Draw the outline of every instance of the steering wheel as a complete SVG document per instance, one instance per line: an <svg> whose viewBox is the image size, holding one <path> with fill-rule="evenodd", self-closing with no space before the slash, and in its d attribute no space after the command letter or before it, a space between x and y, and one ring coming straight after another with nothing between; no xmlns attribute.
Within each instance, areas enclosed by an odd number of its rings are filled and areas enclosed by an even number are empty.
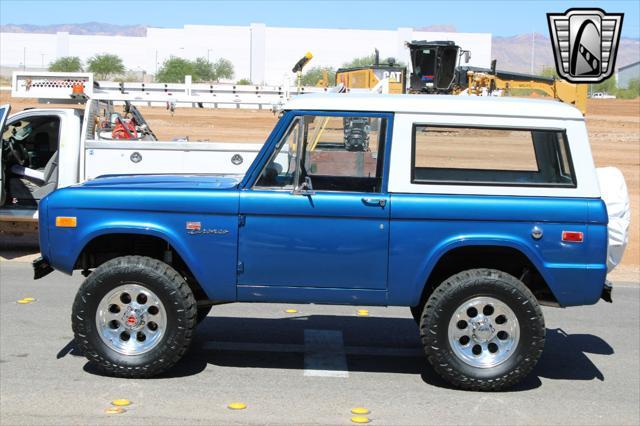
<svg viewBox="0 0 640 426"><path fill-rule="evenodd" d="M11 154L15 160L20 166L24 166L26 163L28 158L28 154L26 148L20 144L11 136L7 141L7 145Z"/></svg>

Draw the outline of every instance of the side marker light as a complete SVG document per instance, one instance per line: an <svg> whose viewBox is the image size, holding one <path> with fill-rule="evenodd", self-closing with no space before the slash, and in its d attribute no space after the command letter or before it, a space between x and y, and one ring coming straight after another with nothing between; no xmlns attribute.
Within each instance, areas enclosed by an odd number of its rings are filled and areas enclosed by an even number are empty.
<svg viewBox="0 0 640 426"><path fill-rule="evenodd" d="M563 231L562 234L562 241L567 242L576 242L580 243L584 241L584 236L583 232L571 231Z"/></svg>
<svg viewBox="0 0 640 426"><path fill-rule="evenodd" d="M76 217L72 217L58 216L55 221L56 227L62 227L73 228L77 227L77 219Z"/></svg>

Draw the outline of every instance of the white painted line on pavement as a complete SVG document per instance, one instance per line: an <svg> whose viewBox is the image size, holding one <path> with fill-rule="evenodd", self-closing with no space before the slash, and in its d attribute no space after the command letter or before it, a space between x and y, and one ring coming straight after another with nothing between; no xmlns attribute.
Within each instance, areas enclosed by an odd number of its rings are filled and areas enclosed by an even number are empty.
<svg viewBox="0 0 640 426"><path fill-rule="evenodd" d="M343 333L338 330L324 330L304 329L305 346L304 367L304 376L333 377L345 378L349 376L347 365L346 356L344 350Z"/></svg>
<svg viewBox="0 0 640 426"><path fill-rule="evenodd" d="M204 350L225 351L255 352L294 353L305 353L305 345L299 344L263 343L242 342L208 341L203 346ZM344 346L344 353L348 355L378 356L399 357L423 357L424 353L423 349L418 347L414 348L373 347L369 346Z"/></svg>

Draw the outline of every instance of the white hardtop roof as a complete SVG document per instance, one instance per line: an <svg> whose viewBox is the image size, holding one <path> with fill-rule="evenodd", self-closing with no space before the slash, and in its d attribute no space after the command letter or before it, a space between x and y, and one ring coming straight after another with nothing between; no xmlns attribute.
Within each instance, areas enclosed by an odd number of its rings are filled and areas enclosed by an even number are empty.
<svg viewBox="0 0 640 426"><path fill-rule="evenodd" d="M348 111L389 112L424 114L501 116L569 120L584 120L582 113L572 105L553 100L544 100L509 97L488 97L465 95L434 95L404 94L400 95L348 93L349 94L307 94L295 97L284 105L284 109L289 110Z"/></svg>

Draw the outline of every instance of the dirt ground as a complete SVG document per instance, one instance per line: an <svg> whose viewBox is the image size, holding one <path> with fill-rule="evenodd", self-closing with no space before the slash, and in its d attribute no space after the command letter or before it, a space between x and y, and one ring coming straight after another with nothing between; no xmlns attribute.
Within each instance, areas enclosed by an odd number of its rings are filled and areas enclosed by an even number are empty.
<svg viewBox="0 0 640 426"><path fill-rule="evenodd" d="M615 273L623 279L637 282L640 278L640 215L640 99L632 100L589 100L586 121L596 167L613 166L620 168L626 179L631 200L632 216L631 237L622 263ZM164 108L153 108L143 107L139 108L160 140L167 140L187 136L192 141L202 140L244 142L264 142L278 118L269 111L246 110L242 109L204 109L178 108L173 118ZM4 92L0 94L0 104L11 103L13 113L28 107L44 107L28 99L11 100L9 93Z"/></svg>

